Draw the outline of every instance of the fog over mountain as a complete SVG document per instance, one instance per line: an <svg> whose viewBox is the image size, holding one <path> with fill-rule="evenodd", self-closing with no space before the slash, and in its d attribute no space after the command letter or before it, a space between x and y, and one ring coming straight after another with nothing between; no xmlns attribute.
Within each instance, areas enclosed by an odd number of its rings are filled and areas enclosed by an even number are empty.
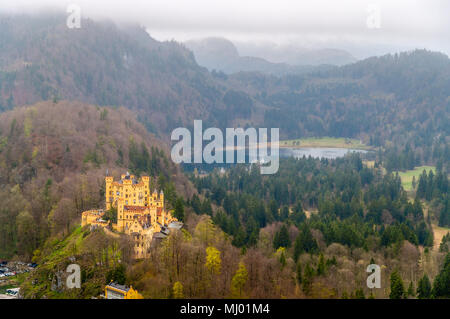
<svg viewBox="0 0 450 319"><path fill-rule="evenodd" d="M253 42L236 42L235 44L241 55L250 56L255 56L263 58L276 63L287 63L293 65L319 65L323 64L340 65L348 64L356 61L357 59L350 53L344 50L333 48L311 48L303 47L293 44L278 45L278 44L271 42L251 43Z"/></svg>
<svg viewBox="0 0 450 319"><path fill-rule="evenodd" d="M159 0L145 1L131 0L126 2L99 0L93 1L79 0L74 3L80 6L82 15L93 19L106 18L118 23L131 22L143 25L156 40L175 40L179 42L210 37L225 37L237 45L240 54L264 58L272 62L281 62L292 63L292 61L270 60L280 55L266 52L265 56L253 54L254 50L245 45L255 43L262 47L267 47L266 43L273 43L283 48L287 47L317 49L327 49L332 48L346 51L358 59L418 48L450 53L450 42L441 40L449 38L450 23L448 17L450 10L450 2L443 0L419 1L389 1L353 0L335 1L325 0L313 1L265 0L248 0L244 2L235 0L221 1L191 0L188 5L182 0ZM52 7L64 13L72 0L43 0L39 1L11 0L3 0L0 4L0 11L37 14L45 8ZM369 28L373 5L379 10L379 26L374 28Z"/></svg>
<svg viewBox="0 0 450 319"><path fill-rule="evenodd" d="M257 47L248 46L247 48L252 54L241 55L233 42L223 38L207 38L199 40L191 40L184 43L188 49L192 50L198 64L211 70L221 71L229 74L239 72L259 72L277 75L294 74L299 74L311 71L318 65L337 65L344 61L348 63L356 60L348 54L337 50L325 52L325 50L310 51L303 54L296 54L288 49L284 51L274 52L267 52L268 59Z"/></svg>
<svg viewBox="0 0 450 319"><path fill-rule="evenodd" d="M203 39L186 41L185 44L194 54L196 59L199 64L206 67L210 70L218 70L227 73L232 73L242 71L256 71L278 75L303 73L312 70L313 66L324 65L343 65L357 61L352 55L345 51L336 49L308 49L289 45L279 46L273 43L261 43L241 42L237 44L224 38L213 37Z"/></svg>

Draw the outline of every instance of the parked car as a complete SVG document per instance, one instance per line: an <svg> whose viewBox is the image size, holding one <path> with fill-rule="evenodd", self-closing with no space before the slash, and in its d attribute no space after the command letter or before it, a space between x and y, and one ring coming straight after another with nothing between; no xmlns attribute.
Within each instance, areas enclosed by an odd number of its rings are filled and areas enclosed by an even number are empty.
<svg viewBox="0 0 450 319"><path fill-rule="evenodd" d="M13 296L17 296L19 292L20 288L10 288L12 289L7 289L6 292L6 294Z"/></svg>

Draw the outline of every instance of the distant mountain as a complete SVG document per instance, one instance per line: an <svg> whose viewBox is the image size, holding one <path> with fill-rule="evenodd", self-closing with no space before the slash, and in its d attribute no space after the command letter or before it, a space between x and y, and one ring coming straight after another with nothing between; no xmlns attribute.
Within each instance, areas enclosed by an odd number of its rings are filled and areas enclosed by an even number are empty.
<svg viewBox="0 0 450 319"><path fill-rule="evenodd" d="M242 55L259 57L275 63L286 63L293 66L302 65L308 65L312 66L323 65L333 65L340 66L356 62L358 60L345 50L331 48L311 49L293 45L295 44L278 45L271 43L262 43L236 42L235 45L240 53Z"/></svg>
<svg viewBox="0 0 450 319"><path fill-rule="evenodd" d="M222 38L208 38L200 40L192 40L185 42L186 47L193 51L197 63L211 70L221 71L229 74L239 72L259 72L277 75L294 74L300 74L314 70L314 67L304 63L301 65L290 65L286 63L274 63L260 57L262 55L243 56L239 54L235 45L229 40Z"/></svg>
<svg viewBox="0 0 450 319"><path fill-rule="evenodd" d="M297 48L293 46L279 46L264 44L238 43L236 44L224 38L206 38L198 40L192 40L185 42L186 47L193 51L196 61L201 65L206 67L210 70L215 70L224 72L228 74L239 72L259 72L277 75L300 74L316 70L318 65L323 69L328 69L327 65L342 65L352 63L357 60L347 52L342 50L332 49L326 49L310 50L302 48Z"/></svg>

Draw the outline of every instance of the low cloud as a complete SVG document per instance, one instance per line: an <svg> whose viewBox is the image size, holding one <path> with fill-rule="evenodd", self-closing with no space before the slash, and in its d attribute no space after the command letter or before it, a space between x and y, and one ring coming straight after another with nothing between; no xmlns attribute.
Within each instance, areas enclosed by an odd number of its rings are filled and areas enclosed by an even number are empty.
<svg viewBox="0 0 450 319"><path fill-rule="evenodd" d="M332 47L346 49L360 57L416 48L425 48L450 53L450 22L448 18L450 11L450 2L443 0L432 0L428 1L408 0L393 1L347 0L340 1L326 0L312 1L280 0L215 0L149 0L107 1L103 0L89 1L42 0L38 1L12 0L1 0L0 10L12 13L39 13L49 8L64 12L68 4L75 3L81 7L83 16L94 18L106 18L119 22L134 22L144 25L154 37L160 40L169 40L174 39L179 41L210 36L222 36L234 41L249 42L269 42L277 44L293 44L306 47ZM369 4L380 8L380 28L370 29L367 25Z"/></svg>

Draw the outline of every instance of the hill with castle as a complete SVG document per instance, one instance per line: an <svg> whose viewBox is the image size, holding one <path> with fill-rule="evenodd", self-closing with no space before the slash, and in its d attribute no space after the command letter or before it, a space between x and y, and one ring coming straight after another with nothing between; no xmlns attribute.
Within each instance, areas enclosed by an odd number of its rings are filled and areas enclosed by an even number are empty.
<svg viewBox="0 0 450 319"><path fill-rule="evenodd" d="M134 245L133 258L137 259L144 258L148 256L151 244L154 240L163 239L170 233L170 229L180 229L183 224L172 216L172 212L166 209L164 201L164 193L162 189L159 194L155 188L153 192L150 191L150 176L143 176L139 179L128 173L122 174L120 180L114 181L113 176L106 176L105 181L106 187L105 196L106 210L112 210L114 222L105 220L105 210L101 209L88 210L82 213L81 226L101 227L103 228L110 227L115 231L128 235L132 238Z"/></svg>

